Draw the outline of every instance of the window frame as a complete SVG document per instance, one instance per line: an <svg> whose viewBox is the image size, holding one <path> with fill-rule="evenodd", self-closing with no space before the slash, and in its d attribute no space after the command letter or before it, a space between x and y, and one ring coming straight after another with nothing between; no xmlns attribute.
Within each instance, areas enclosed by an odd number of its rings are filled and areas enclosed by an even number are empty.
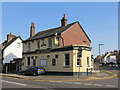
<svg viewBox="0 0 120 90"><path fill-rule="evenodd" d="M48 39L48 48L52 48L52 41L53 41L51 37L49 38Z"/></svg>
<svg viewBox="0 0 120 90"><path fill-rule="evenodd" d="M64 65L65 67L70 67L70 54L69 53L66 53L64 55L65 56ZM66 55L68 55L66 59ZM68 62L66 63L66 62ZM68 64L67 63L68 63Z"/></svg>
<svg viewBox="0 0 120 90"><path fill-rule="evenodd" d="M30 42L28 42L28 50L29 52L31 47L30 46Z"/></svg>
<svg viewBox="0 0 120 90"><path fill-rule="evenodd" d="M40 49L40 40L37 40L37 49Z"/></svg>
<svg viewBox="0 0 120 90"><path fill-rule="evenodd" d="M56 59L55 59L56 58L52 59L52 66L56 66ZM54 60L54 63L53 61Z"/></svg>

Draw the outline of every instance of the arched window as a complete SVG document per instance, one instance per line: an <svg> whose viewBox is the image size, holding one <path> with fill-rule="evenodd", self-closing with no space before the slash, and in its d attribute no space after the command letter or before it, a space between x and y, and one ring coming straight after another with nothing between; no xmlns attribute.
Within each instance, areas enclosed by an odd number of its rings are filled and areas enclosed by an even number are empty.
<svg viewBox="0 0 120 90"><path fill-rule="evenodd" d="M56 60L54 59L52 59L52 66L56 66Z"/></svg>

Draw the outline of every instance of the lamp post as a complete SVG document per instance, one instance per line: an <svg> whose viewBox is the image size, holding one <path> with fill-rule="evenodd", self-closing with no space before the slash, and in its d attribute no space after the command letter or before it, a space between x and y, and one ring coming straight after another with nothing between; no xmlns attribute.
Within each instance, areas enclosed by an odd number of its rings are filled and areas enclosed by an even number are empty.
<svg viewBox="0 0 120 90"><path fill-rule="evenodd" d="M99 44L99 57L101 55L100 48L100 46L105 45L103 44Z"/></svg>
<svg viewBox="0 0 120 90"><path fill-rule="evenodd" d="M102 56L101 55L100 46L105 45L103 44L99 44L99 56ZM100 66L101 66L100 64L99 67L101 73L101 69ZM100 63L101 65L101 58L101 57L100 58Z"/></svg>

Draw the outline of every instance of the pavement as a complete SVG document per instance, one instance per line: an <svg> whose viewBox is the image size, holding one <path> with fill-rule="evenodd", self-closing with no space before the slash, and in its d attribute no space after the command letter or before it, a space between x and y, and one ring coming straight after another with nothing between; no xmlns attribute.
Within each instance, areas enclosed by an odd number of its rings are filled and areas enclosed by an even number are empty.
<svg viewBox="0 0 120 90"><path fill-rule="evenodd" d="M92 75L88 75L87 77L87 75L81 76L78 78L78 76L62 76L58 75L60 76L56 75L46 75L32 76L23 75L13 74L8 73L10 74L3 74L5 73L0 74L2 77L6 77L20 79L28 80L39 81L75 81L90 80L94 80L101 79L99 80L104 79L108 79L112 78L117 77L117 74L114 73L106 70L101 71L103 72L93 72L93 74Z"/></svg>

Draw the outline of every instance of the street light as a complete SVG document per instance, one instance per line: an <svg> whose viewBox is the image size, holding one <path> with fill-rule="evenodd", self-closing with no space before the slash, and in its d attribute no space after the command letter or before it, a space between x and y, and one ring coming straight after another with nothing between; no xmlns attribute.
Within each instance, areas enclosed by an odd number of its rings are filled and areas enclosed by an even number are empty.
<svg viewBox="0 0 120 90"><path fill-rule="evenodd" d="M100 55L101 56L100 48L100 46L105 45L103 44L99 44L99 57ZM99 66L100 71L101 73L101 69L100 66L101 66L100 64ZM100 56L100 62L101 65L101 59L102 58Z"/></svg>
<svg viewBox="0 0 120 90"><path fill-rule="evenodd" d="M100 46L105 45L103 44L99 44L99 57L101 55L100 48Z"/></svg>

